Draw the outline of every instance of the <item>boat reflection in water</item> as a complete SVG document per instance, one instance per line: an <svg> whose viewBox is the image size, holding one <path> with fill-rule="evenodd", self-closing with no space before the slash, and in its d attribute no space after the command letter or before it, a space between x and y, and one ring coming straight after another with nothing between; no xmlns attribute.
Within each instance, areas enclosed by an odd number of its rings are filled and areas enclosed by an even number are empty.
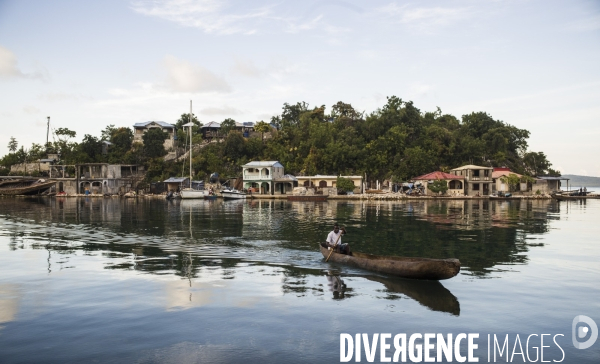
<svg viewBox="0 0 600 364"><path fill-rule="evenodd" d="M389 278L381 276L366 276L365 278L371 281L382 283L386 288L389 293L398 293L406 296L416 301L420 304L434 311L446 312L456 316L460 316L460 305L458 299L445 287L438 281L416 280L397 278Z"/></svg>
<svg viewBox="0 0 600 364"><path fill-rule="evenodd" d="M373 276L356 276L356 277L380 283L385 286L385 290L393 300L395 294L400 294L416 301L421 305L433 311L444 312L449 313L455 316L460 316L460 304L456 296L455 296L438 281L416 280L406 279L393 277ZM347 287L340 275L330 271L326 276L328 283L329 291L333 293L333 299L345 299L347 291L355 291Z"/></svg>

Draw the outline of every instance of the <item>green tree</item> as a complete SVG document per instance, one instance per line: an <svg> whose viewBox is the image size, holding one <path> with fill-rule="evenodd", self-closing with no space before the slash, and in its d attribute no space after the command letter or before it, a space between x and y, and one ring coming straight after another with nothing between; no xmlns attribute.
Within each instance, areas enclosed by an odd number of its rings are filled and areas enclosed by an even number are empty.
<svg viewBox="0 0 600 364"><path fill-rule="evenodd" d="M245 140L241 132L237 131L230 131L224 141L223 150L224 154L229 158L234 161L239 159L243 157L245 153Z"/></svg>
<svg viewBox="0 0 600 364"><path fill-rule="evenodd" d="M267 123L263 121L260 121L255 124L254 129L256 132L260 132L261 134L261 140L264 144L264 133L268 132L271 130L271 126Z"/></svg>
<svg viewBox="0 0 600 364"><path fill-rule="evenodd" d="M71 130L67 128L58 128L54 133L60 141L66 142L70 139L76 137L76 132Z"/></svg>
<svg viewBox="0 0 600 364"><path fill-rule="evenodd" d="M355 186L352 180L344 177L338 176L336 180L336 188L337 188L339 192L343 192L345 193L353 191L355 188Z"/></svg>
<svg viewBox="0 0 600 364"><path fill-rule="evenodd" d="M18 142L17 142L16 138L15 138L11 136L8 144L8 148L11 153L14 153L18 148Z"/></svg>
<svg viewBox="0 0 600 364"><path fill-rule="evenodd" d="M79 151L84 154L82 155L86 162L98 162L101 156L102 150L102 141L95 137L89 134L85 134L83 140L78 146Z"/></svg>
<svg viewBox="0 0 600 364"><path fill-rule="evenodd" d="M503 176L499 179L504 183L505 183L509 185L509 191L511 192L515 191L517 186L518 186L521 181L521 178L515 174L512 173L507 176Z"/></svg>
<svg viewBox="0 0 600 364"><path fill-rule="evenodd" d="M114 130L111 134L110 142L112 143L109 150L109 162L114 163L123 163L127 159L126 155L132 147L134 136L132 131L130 128L122 127Z"/></svg>
<svg viewBox="0 0 600 364"><path fill-rule="evenodd" d="M164 142L169 135L158 128L151 128L142 136L144 147L144 155L149 158L155 158L164 156L167 153L164 147Z"/></svg>
<svg viewBox="0 0 600 364"><path fill-rule="evenodd" d="M113 124L109 124L111 125L106 126L104 130L101 131L101 136L100 140L103 141L110 141L114 132L119 129L115 128L115 125Z"/></svg>
<svg viewBox="0 0 600 364"><path fill-rule="evenodd" d="M179 147L183 147L187 143L189 143L188 127L182 127L191 121L194 125L192 128L192 134L193 138L199 133L201 128L202 124L198 119L196 115L192 113L190 121L190 113L183 113L177 121L175 125L176 130L177 144Z"/></svg>
<svg viewBox="0 0 600 364"><path fill-rule="evenodd" d="M236 126L236 121L230 118L226 118L220 125L220 131L222 134L222 136L227 136L231 131L235 130Z"/></svg>
<svg viewBox="0 0 600 364"><path fill-rule="evenodd" d="M434 181L433 182L433 183L428 185L428 189L435 193L438 193L445 194L448 189L448 185L446 181L444 180L438 179Z"/></svg>
<svg viewBox="0 0 600 364"><path fill-rule="evenodd" d="M33 162L45 157L45 148L42 147L42 145L36 143L32 143L32 147L28 150L26 159L31 162Z"/></svg>

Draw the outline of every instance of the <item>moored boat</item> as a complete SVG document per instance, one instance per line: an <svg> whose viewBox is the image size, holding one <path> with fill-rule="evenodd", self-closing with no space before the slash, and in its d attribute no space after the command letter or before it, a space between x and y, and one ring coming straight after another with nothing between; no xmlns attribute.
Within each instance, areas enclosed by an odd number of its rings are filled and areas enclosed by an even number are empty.
<svg viewBox="0 0 600 364"><path fill-rule="evenodd" d="M600 199L600 195L588 195L582 196L578 195L558 194L551 194L552 198L558 201L576 200L585 199Z"/></svg>
<svg viewBox="0 0 600 364"><path fill-rule="evenodd" d="M437 259L412 257L380 256L357 252L352 252L352 256L333 252L329 258L329 261L350 265L359 268L406 278L416 279L439 280L448 279L455 276L459 273L461 264L458 259ZM331 251L319 244L321 252L326 259Z"/></svg>
<svg viewBox="0 0 600 364"><path fill-rule="evenodd" d="M245 199L247 195L246 194L245 192L234 189L227 189L221 191L221 194L225 200L241 199Z"/></svg>
<svg viewBox="0 0 600 364"><path fill-rule="evenodd" d="M16 179L14 180L9 180L0 182L0 195L27 195L40 194L55 185L55 181L35 180L36 179L28 180Z"/></svg>

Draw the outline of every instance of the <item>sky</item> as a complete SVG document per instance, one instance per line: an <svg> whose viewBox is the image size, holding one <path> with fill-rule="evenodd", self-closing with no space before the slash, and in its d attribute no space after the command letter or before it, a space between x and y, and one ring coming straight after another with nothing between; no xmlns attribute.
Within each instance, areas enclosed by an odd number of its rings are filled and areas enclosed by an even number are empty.
<svg viewBox="0 0 600 364"><path fill-rule="evenodd" d="M182 113L188 113L191 99L194 113L204 123L232 118L239 122L267 120L280 113L284 103L308 102L310 106L327 106L326 113L339 100L369 114L386 105L386 97L394 95L413 103L423 112L441 110L456 117L483 110L495 119L530 131L529 151L544 152L555 168L565 174L600 176L600 1L507 0L503 1L350 1L114 0L92 1L64 0L0 0L0 155L6 155L11 136L27 148L33 143L45 144L47 116L52 129L65 127L77 132L77 142L86 134L98 135L109 124L132 127L135 122L155 120L175 123Z"/></svg>

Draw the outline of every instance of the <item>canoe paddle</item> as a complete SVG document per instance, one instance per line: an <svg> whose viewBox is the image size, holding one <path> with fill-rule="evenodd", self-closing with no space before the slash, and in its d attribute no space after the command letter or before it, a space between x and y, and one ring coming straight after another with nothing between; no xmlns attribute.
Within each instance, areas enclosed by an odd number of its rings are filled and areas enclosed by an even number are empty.
<svg viewBox="0 0 600 364"><path fill-rule="evenodd" d="M341 237L342 234L341 231L334 245L331 249L331 251L326 259L326 263L330 257L335 249L335 246L336 248L338 242Z"/></svg>

